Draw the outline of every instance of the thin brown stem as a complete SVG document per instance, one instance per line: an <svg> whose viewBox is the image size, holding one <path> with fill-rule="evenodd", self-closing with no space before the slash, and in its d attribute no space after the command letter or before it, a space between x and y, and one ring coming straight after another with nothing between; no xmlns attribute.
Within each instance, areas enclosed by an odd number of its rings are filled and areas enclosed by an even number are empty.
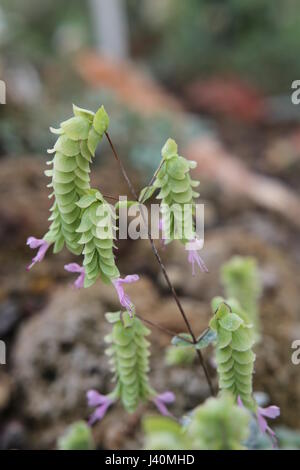
<svg viewBox="0 0 300 470"><path fill-rule="evenodd" d="M143 322L160 330L165 333L171 337L175 337L179 338L183 341L190 344L192 347L194 344L194 342L184 337L179 335L175 332L158 324L147 319L136 313L135 312L135 316L141 320Z"/></svg>
<svg viewBox="0 0 300 470"><path fill-rule="evenodd" d="M148 232L149 240L154 254L159 264L165 279L167 283L171 293L175 301L187 328L192 338L194 346L197 342L197 340L190 323L179 299L176 292L174 287L169 277L166 269L153 240L151 236L149 230ZM122 163L107 131L105 134L110 145L115 158L118 164L132 194L136 201L139 202L137 194L131 181ZM205 375L211 394L214 395L214 390L211 379L202 354L200 350L196 348L196 352L200 363ZM141 211L141 212L143 216L143 211Z"/></svg>
<svg viewBox="0 0 300 470"><path fill-rule="evenodd" d="M153 184L160 169L161 169L163 162L163 158L160 163L158 168L156 170L152 177L147 186L148 189L145 193L144 196L140 202L143 203L146 198L148 190L149 190Z"/></svg>
<svg viewBox="0 0 300 470"><path fill-rule="evenodd" d="M110 199L117 201L119 201L119 198L115 196L109 195L105 193L102 193L102 194L105 198Z"/></svg>

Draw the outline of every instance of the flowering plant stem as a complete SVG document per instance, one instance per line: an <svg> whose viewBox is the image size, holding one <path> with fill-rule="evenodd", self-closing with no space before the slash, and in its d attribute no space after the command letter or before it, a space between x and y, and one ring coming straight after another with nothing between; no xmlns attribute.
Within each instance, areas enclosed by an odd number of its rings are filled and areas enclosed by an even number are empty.
<svg viewBox="0 0 300 470"><path fill-rule="evenodd" d="M148 236L151 247L156 259L160 266L162 272L165 279L176 304L182 317L184 321L188 331L191 336L192 340L192 344L196 345L197 340L190 323L179 299L176 292L174 287L169 277L165 266L163 262L152 238L148 231ZM111 148L114 156L126 181L132 195L137 202L139 202L138 196L132 183L117 152L107 131L106 130L105 135ZM201 366L204 372L205 376L211 395L215 395L213 384L206 365L202 354L200 350L196 348L196 353ZM141 211L143 218L144 216L143 211Z"/></svg>

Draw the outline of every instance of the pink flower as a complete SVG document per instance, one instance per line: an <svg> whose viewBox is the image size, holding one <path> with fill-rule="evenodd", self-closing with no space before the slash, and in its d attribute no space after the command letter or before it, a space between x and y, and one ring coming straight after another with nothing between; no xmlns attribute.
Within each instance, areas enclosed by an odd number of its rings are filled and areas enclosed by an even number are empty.
<svg viewBox="0 0 300 470"><path fill-rule="evenodd" d="M195 276L195 264L197 264L202 272L208 272L208 270L203 260L200 256L198 252L199 249L202 248L202 244L199 240L195 239L190 241L190 242L186 244L186 248L188 251L188 262L193 265L192 266L192 275Z"/></svg>
<svg viewBox="0 0 300 470"><path fill-rule="evenodd" d="M75 280L74 285L77 289L82 288L84 287L85 273L85 268L76 263L72 263L65 265L64 268L66 271L74 273L79 273L79 275L77 279Z"/></svg>
<svg viewBox="0 0 300 470"><path fill-rule="evenodd" d="M257 408L256 415L258 423L260 430L264 433L268 433L272 440L274 448L275 447L277 446L277 441L275 433L268 425L268 424L265 418L266 417L273 419L277 418L280 414L280 409L277 405L276 407L275 405L264 408L258 406ZM239 395L237 399L238 404L240 407L244 407L244 406L240 397Z"/></svg>
<svg viewBox="0 0 300 470"><path fill-rule="evenodd" d="M38 262L42 261L50 245L48 242L43 239L38 239L32 236L27 239L27 245L32 249L34 249L39 248L39 249L36 255L32 260L32 263L25 269L29 270Z"/></svg>
<svg viewBox="0 0 300 470"><path fill-rule="evenodd" d="M134 306L129 297L124 291L123 284L127 284L136 282L139 280L139 276L135 274L133 275L128 275L124 278L119 278L112 280L112 282L117 291L117 292L119 299L121 305L129 311L129 313L133 314L134 308Z"/></svg>
<svg viewBox="0 0 300 470"><path fill-rule="evenodd" d="M87 397L88 405L89 407L93 407L97 408L95 410L90 417L89 422L90 427L92 425L97 421L101 420L105 415L109 407L114 403L113 399L107 396L103 395L99 393L95 390L89 390L87 393Z"/></svg>
<svg viewBox="0 0 300 470"><path fill-rule="evenodd" d="M265 418L266 417L273 419L277 418L280 414L280 408L277 406L272 405L274 406L265 407L267 408L258 407L256 415L257 415L258 424L260 428L260 430L264 433L268 433L270 436L275 447L277 446L277 439L274 431L269 427L267 422Z"/></svg>
<svg viewBox="0 0 300 470"><path fill-rule="evenodd" d="M172 416L172 415L167 408L166 405L167 404L173 403L175 400L175 396L173 392L167 391L163 393L158 395L156 395L153 399L153 401L160 413L164 416Z"/></svg>

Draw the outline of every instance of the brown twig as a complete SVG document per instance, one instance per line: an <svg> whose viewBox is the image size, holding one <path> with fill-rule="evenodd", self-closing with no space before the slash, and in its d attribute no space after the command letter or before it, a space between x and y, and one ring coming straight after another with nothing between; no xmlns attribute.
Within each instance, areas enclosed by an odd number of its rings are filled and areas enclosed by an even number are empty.
<svg viewBox="0 0 300 470"><path fill-rule="evenodd" d="M176 337L181 339L185 342L190 344L192 347L194 344L194 342L182 336L181 336L175 332L158 324L147 319L136 313L135 312L135 316L141 320L141 321L150 325L158 329L172 337Z"/></svg>
<svg viewBox="0 0 300 470"><path fill-rule="evenodd" d="M102 194L105 198L110 199L117 201L119 201L119 198L115 196L109 195L105 193L102 193Z"/></svg>
<svg viewBox="0 0 300 470"><path fill-rule="evenodd" d="M152 238L149 231L148 232L149 240L154 254L159 264L163 274L166 281L179 310L193 341L192 344L196 345L197 340L192 328L183 308L172 283L169 277L166 269L163 263L158 251ZM138 202L138 196L130 179L122 163L108 133L109 132L105 132L106 137L109 143L115 158L118 164L132 194L136 201ZM202 354L200 350L196 348L196 352L200 363L203 369L209 388L212 395L215 395L214 390L211 379Z"/></svg>

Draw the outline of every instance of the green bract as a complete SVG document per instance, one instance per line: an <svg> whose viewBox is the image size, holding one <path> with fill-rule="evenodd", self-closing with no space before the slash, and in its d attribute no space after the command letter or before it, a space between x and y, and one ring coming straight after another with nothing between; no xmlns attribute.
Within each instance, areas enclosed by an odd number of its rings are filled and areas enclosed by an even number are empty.
<svg viewBox="0 0 300 470"><path fill-rule="evenodd" d="M55 153L54 158L47 163L53 167L44 173L51 178L51 183L47 186L54 189L50 196L55 198L54 203L51 209L52 214L49 219L51 223L49 230L44 238L49 243L54 243L54 253L59 252L65 245L73 254L81 254L82 246L79 242L80 234L76 232L81 220L81 210L76 203L90 188L90 164L95 153L96 146L100 141L109 124L109 119L103 107L98 110L96 114L73 105L74 117L61 123L60 129L49 128L53 133L59 135L53 149L47 152Z"/></svg>
<svg viewBox="0 0 300 470"><path fill-rule="evenodd" d="M255 259L251 257L246 257L236 256L223 265L221 273L222 279L227 297L232 297L238 300L241 306L248 314L250 319L254 326L257 336L259 332L258 300L261 294L261 285L258 272L257 263Z"/></svg>
<svg viewBox="0 0 300 470"><path fill-rule="evenodd" d="M110 357L111 370L114 375L114 381L116 381L116 386L111 395L115 399L119 398L127 412L134 412L141 401L145 401L155 394L154 390L150 387L148 378L149 366L149 358L150 354L149 349L150 344L145 337L151 333L141 322L137 317L130 318L128 312L122 313L122 322L120 319L121 312L106 315L109 322L113 323L112 333L104 339L112 345L106 350L106 354Z"/></svg>
<svg viewBox="0 0 300 470"><path fill-rule="evenodd" d="M69 426L64 435L59 438L57 446L59 450L93 450L95 447L92 435L91 428L83 421L79 421Z"/></svg>
<svg viewBox="0 0 300 470"><path fill-rule="evenodd" d="M175 450L179 449L186 450L240 450L245 448L243 444L247 438L249 433L249 428L250 414L244 409L235 404L233 397L229 394L224 393L217 398L210 398L203 404L194 409L191 414L185 418L186 424L183 426L166 417L156 416L152 416L144 418L143 425L146 436L145 448L153 450Z"/></svg>
<svg viewBox="0 0 300 470"><path fill-rule="evenodd" d="M99 191L93 190L89 190L85 195L80 198L76 205L82 212L80 224L76 231L80 237L78 241L79 246L83 247L84 260L83 265L85 269L85 287L91 286L100 276L105 283L109 283L113 279L118 278L120 274L116 266L113 252L114 244L113 242L116 229L115 224L116 215L113 209L105 200Z"/></svg>
<svg viewBox="0 0 300 470"><path fill-rule="evenodd" d="M255 356L252 350L254 340L253 327L249 322L245 313L239 308L237 303L233 301L225 301L219 297L213 300L213 307L215 311L214 317L210 322L210 327L217 333L216 352L216 359L219 378L219 386L222 391L231 392L236 400L239 396L244 404L250 410L255 411L256 407L256 403L252 396L252 379Z"/></svg>
<svg viewBox="0 0 300 470"><path fill-rule="evenodd" d="M199 406L193 411L190 422L187 429L190 442L191 442L191 449L216 450L241 450L246 448L243 445L249 434L249 426L250 416L248 412L237 405L229 394L223 393L219 398L209 398L203 405Z"/></svg>
<svg viewBox="0 0 300 470"><path fill-rule="evenodd" d="M161 210L163 226L163 231L167 242L174 239L178 239L185 243L195 238L195 230L193 221L193 217L195 210L195 205L194 198L198 197L199 193L195 192L194 188L198 186L199 182L192 180L190 176L190 169L196 168L196 162L190 161L178 155L176 142L172 139L168 139L162 150L162 163L158 172L154 183L154 187L160 189L156 199L161 199Z"/></svg>

